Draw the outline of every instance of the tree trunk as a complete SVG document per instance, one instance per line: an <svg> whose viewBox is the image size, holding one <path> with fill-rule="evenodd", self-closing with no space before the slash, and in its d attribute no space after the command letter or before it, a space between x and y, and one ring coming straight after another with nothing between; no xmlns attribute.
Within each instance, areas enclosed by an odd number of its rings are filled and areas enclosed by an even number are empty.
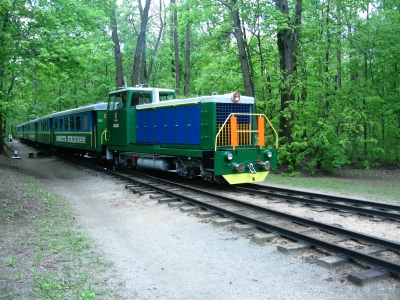
<svg viewBox="0 0 400 300"><path fill-rule="evenodd" d="M9 24L8 14L3 17L2 24L3 22L0 34L0 155L5 154L6 154L4 148L3 124L2 119L3 110L4 92L3 93L4 85L4 73L5 73L3 60L6 60L5 53L5 45L6 43L4 38L7 28L8 22Z"/></svg>
<svg viewBox="0 0 400 300"><path fill-rule="evenodd" d="M143 45L142 48L141 60L140 73L140 82L143 83L148 83L148 75L146 65L146 40L145 40Z"/></svg>
<svg viewBox="0 0 400 300"><path fill-rule="evenodd" d="M149 9L151 0L146 0L144 9L143 10L141 2L142 1L138 0L141 20L140 30L137 42L135 53L133 66L132 73L132 86L136 86L139 82L139 74L141 70L141 62L141 58L145 49L146 33L149 16Z"/></svg>
<svg viewBox="0 0 400 300"><path fill-rule="evenodd" d="M232 17L234 26L234 33L237 43L239 53L239 57L242 69L242 74L244 82L245 88L246 96L254 96L254 86L252 82L249 68L249 64L248 57L246 51L246 42L243 37L244 35L242 29L239 13L238 9L235 6L238 0L231 0L230 7L232 13Z"/></svg>
<svg viewBox="0 0 400 300"><path fill-rule="evenodd" d="M329 106L330 104L328 98L330 93L329 88L329 60L330 56L331 40L331 36L329 28L330 8L330 1L328 0L326 6L327 4L326 19L326 28L327 44L325 54L325 71L324 69L325 77L325 120L328 120L329 112Z"/></svg>
<svg viewBox="0 0 400 300"><path fill-rule="evenodd" d="M177 11L174 7L174 9L172 17L172 27L173 27L172 31L172 35L174 47L174 64L175 74L176 88L175 86L176 94L179 95L180 93L180 72L181 74L180 67L179 50L178 37L178 33L177 29L178 23ZM176 1L175 0L171 0L171 4L175 5Z"/></svg>
<svg viewBox="0 0 400 300"><path fill-rule="evenodd" d="M338 48L337 51L337 64L338 62L337 71L337 77L336 79L337 89L341 89L342 87L342 65L341 52L340 48ZM342 26L341 17L341 6L338 6L337 8L338 12L337 19L339 31L337 35L337 40L336 42L339 47L341 44L342 30L341 31Z"/></svg>
<svg viewBox="0 0 400 300"><path fill-rule="evenodd" d="M117 88L123 86L123 73L122 60L120 46L118 34L117 22L115 13L115 9L111 9L111 18L112 34L112 38L114 45L114 51L116 66L116 86Z"/></svg>
<svg viewBox="0 0 400 300"><path fill-rule="evenodd" d="M185 82L184 93L187 98L189 96L190 88L190 78L191 74L190 61L190 56L191 52L190 45L190 26L189 23L186 27L186 41L185 54L186 58L185 75Z"/></svg>
<svg viewBox="0 0 400 300"><path fill-rule="evenodd" d="M0 111L0 155L1 155L5 154L4 145L5 147L4 143L3 124L2 118L3 120L2 114Z"/></svg>
<svg viewBox="0 0 400 300"><path fill-rule="evenodd" d="M162 0L160 0L160 4L159 2L160 8L159 18L160 22L160 28L156 43L151 56L149 66L148 73L150 78L152 71L154 62L154 58L156 55L158 51L159 46L162 36L163 32L164 24L162 16L162 10L163 12L162 5Z"/></svg>
<svg viewBox="0 0 400 300"><path fill-rule="evenodd" d="M294 118L293 110L290 108L289 103L294 100L294 95L292 92L292 86L296 69L296 58L295 56L300 30L302 7L302 0L297 0L295 11L295 22L290 22L288 7L288 0L275 0L276 7L280 10L282 14L286 15L288 19L288 25L291 28L285 29L278 29L277 38L277 43L280 56L280 68L283 75L285 84L280 90L281 96L281 106L280 127L283 136L287 137L288 141L291 142L291 135L292 131L291 124Z"/></svg>

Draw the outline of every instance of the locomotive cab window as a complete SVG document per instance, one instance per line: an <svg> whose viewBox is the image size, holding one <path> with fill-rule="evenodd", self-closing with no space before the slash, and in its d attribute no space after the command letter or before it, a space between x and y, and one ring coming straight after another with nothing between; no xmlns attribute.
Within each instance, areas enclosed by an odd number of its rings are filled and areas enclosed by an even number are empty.
<svg viewBox="0 0 400 300"><path fill-rule="evenodd" d="M135 92L132 95L131 109L136 107L136 105L147 104L152 102L151 99L151 93Z"/></svg>
<svg viewBox="0 0 400 300"><path fill-rule="evenodd" d="M108 110L121 110L126 109L127 101L127 94L126 92L118 94L112 95L111 94L109 101Z"/></svg>
<svg viewBox="0 0 400 300"><path fill-rule="evenodd" d="M159 97L160 101L162 101L171 100L176 98L175 95L175 93L169 92L159 92Z"/></svg>

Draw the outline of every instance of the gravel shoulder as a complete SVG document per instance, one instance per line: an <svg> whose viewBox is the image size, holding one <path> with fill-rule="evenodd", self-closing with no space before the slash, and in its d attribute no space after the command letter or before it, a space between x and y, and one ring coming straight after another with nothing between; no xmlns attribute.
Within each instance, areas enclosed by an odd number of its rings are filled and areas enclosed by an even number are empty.
<svg viewBox="0 0 400 300"><path fill-rule="evenodd" d="M125 190L124 185L119 185L111 178L96 177L54 158L28 158L28 153L33 150L15 140L12 145L23 159L16 160L0 157L1 163L11 165L19 173L38 178L50 192L63 196L73 205L73 212L75 220L91 238L101 255L113 263L112 267L120 283L118 293L122 294L124 299L315 299L399 299L400 290L399 281L392 279L363 287L355 286L343 278L343 271L329 270L322 268L298 258L286 256L276 251L276 245L272 244L261 247L249 243L248 238L238 236L229 231L212 227L210 223L202 222L198 219L150 199L146 196L140 197Z"/></svg>

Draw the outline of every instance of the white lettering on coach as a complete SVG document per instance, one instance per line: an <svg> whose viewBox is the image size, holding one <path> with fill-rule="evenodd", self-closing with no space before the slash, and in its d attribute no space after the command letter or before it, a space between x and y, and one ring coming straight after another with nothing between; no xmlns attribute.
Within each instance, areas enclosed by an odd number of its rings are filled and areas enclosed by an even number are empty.
<svg viewBox="0 0 400 300"><path fill-rule="evenodd" d="M79 144L85 144L86 142L86 137L84 136L62 136L58 135L57 137L56 135L56 141L59 142L63 142Z"/></svg>
<svg viewBox="0 0 400 300"><path fill-rule="evenodd" d="M66 142L66 136L56 136L56 141L59 142Z"/></svg>

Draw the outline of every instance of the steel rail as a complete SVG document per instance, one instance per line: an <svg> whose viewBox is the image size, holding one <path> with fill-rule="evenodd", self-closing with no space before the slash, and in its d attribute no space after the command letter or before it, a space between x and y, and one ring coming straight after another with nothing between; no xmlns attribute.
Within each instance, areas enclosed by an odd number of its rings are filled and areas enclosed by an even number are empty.
<svg viewBox="0 0 400 300"><path fill-rule="evenodd" d="M296 190L286 189L283 188L266 186L258 184L239 184L234 187L246 190L248 189L259 192L261 190L270 190L270 193L275 193L275 192L288 194L289 195L293 195L293 194L321 199L323 201L342 202L346 202L351 203L355 205L365 206L376 207L381 210L391 210L400 211L400 205L389 204L363 200L359 199L349 198L325 194L321 194L310 192Z"/></svg>
<svg viewBox="0 0 400 300"><path fill-rule="evenodd" d="M273 192L264 191L256 189L252 189L241 187L235 187L236 190L255 195L261 195L267 198L271 197L284 199L285 200L300 202L324 207L328 207L339 210L354 212L358 214L371 216L375 217L375 216L393 220L396 221L400 221L400 206L391 205L365 201L366 200L360 200L343 198L335 196L318 194L299 191L291 191L283 189L280 189L280 195ZM349 205L334 203L336 202L345 202L352 203L355 205ZM361 206L369 206L377 209L372 209L360 207ZM293 195L296 194L303 196L302 199ZM311 198L318 198L322 200L313 199ZM391 209L392 211L386 211ZM393 210L398 212L393 212ZM307 198L303 197L307 196Z"/></svg>

